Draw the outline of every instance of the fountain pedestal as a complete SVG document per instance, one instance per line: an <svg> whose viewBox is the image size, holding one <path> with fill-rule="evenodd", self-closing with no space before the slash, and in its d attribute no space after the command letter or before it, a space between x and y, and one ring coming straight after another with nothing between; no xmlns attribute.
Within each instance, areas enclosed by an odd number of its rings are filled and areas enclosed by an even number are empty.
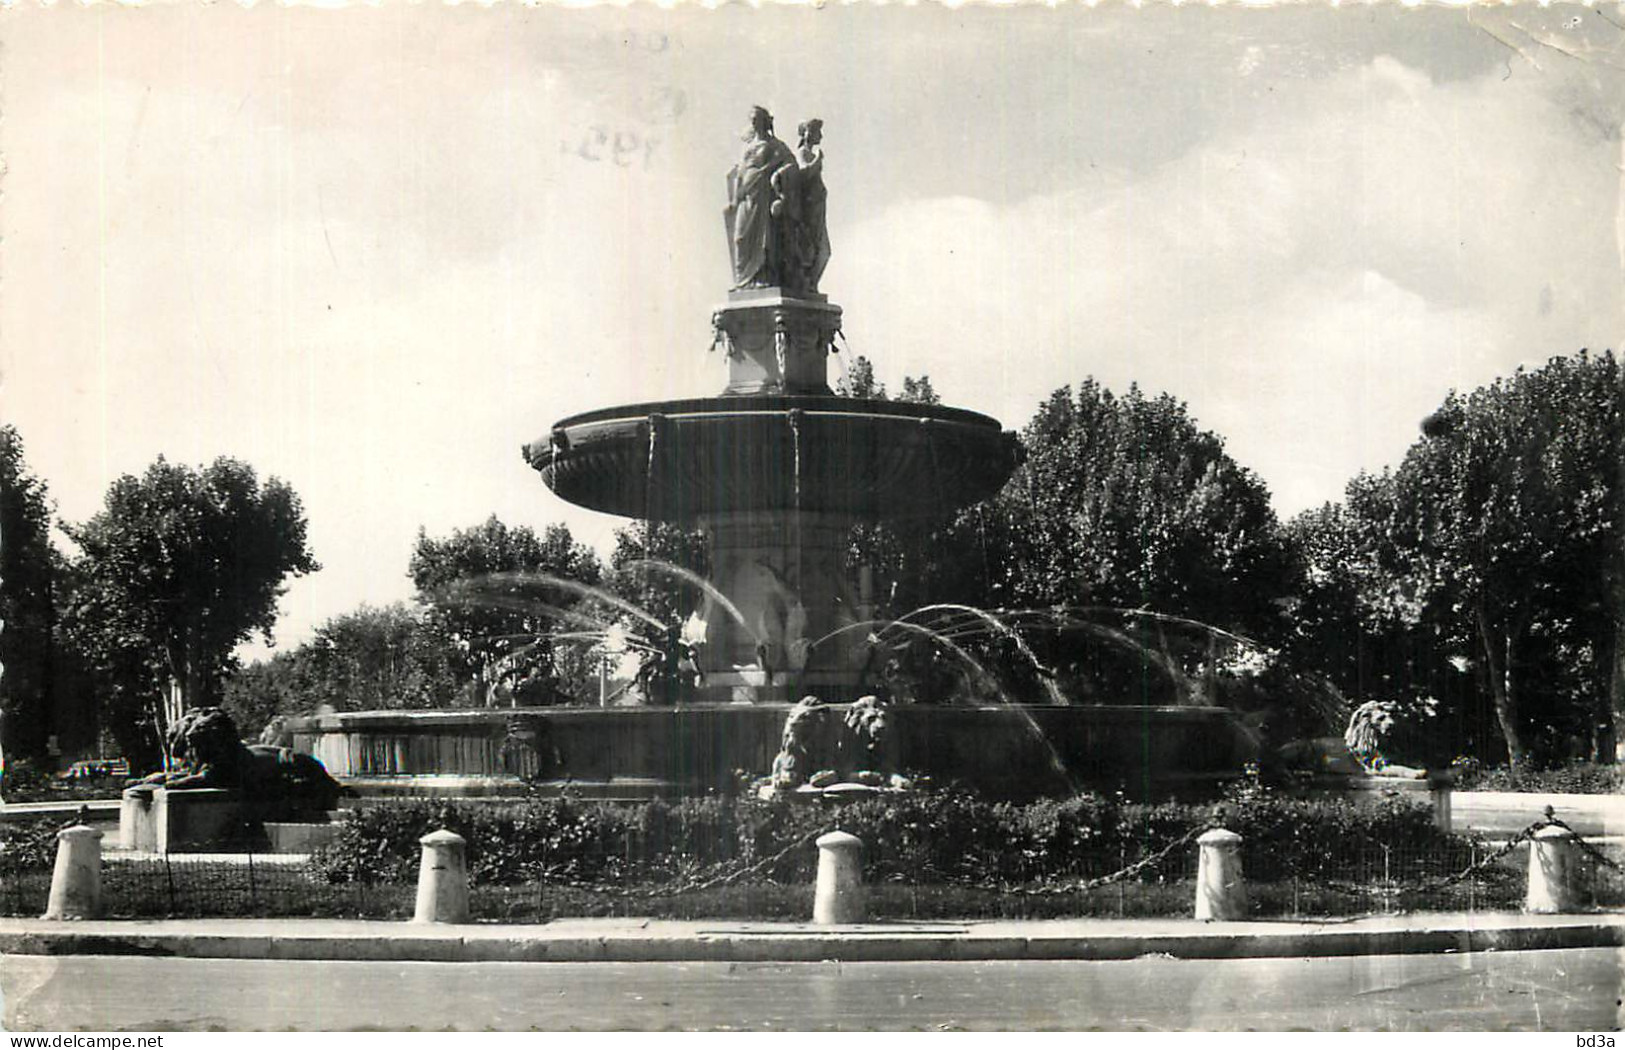
<svg viewBox="0 0 1625 1050"><path fill-rule="evenodd" d="M867 658L866 631L858 626L871 612L849 583L844 563L853 518L834 514L797 513L792 510L718 514L699 521L710 541L712 580L734 605L732 611L708 595L700 612L707 625L707 663L716 673L709 686L770 686L788 689L822 680L855 684ZM725 677L732 671L738 683Z"/></svg>
<svg viewBox="0 0 1625 1050"><path fill-rule="evenodd" d="M827 382L826 357L841 326L842 310L817 293L786 294L778 287L732 291L727 304L713 312L714 344L727 352L728 380L724 396L771 394L832 394Z"/></svg>

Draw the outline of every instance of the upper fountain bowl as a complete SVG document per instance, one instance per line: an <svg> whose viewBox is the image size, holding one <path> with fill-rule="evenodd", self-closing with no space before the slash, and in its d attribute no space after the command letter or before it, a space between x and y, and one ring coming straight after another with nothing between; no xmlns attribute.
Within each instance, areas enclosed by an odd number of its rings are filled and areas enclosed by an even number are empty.
<svg viewBox="0 0 1625 1050"><path fill-rule="evenodd" d="M941 406L818 395L711 397L605 408L567 418L524 449L526 459L561 498L591 509L631 517L686 523L738 512L796 511L874 521L939 516L995 495L1020 461L1021 445L993 419L978 413Z"/></svg>

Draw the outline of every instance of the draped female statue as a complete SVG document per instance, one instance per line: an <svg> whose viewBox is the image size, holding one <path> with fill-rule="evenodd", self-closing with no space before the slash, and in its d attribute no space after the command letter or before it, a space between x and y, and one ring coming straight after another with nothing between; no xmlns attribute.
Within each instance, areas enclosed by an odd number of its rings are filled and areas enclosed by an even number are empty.
<svg viewBox="0 0 1625 1050"><path fill-rule="evenodd" d="M728 205L725 211L735 288L798 285L797 249L801 204L797 158L790 148L773 134L773 118L763 107L752 107L742 158L728 173Z"/></svg>
<svg viewBox="0 0 1625 1050"><path fill-rule="evenodd" d="M821 145L823 121L815 118L800 125L797 158L800 168L799 178L801 198L798 251L801 289L815 293L830 256L830 246L826 217L827 191L822 174L824 155Z"/></svg>

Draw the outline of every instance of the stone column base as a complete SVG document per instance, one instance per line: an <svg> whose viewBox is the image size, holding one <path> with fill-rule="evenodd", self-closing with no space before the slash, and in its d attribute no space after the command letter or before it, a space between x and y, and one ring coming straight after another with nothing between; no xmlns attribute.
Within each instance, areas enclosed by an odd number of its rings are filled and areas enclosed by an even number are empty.
<svg viewBox="0 0 1625 1050"><path fill-rule="evenodd" d="M774 287L731 291L728 303L713 312L716 345L728 354L728 382L724 395L787 394L829 394L826 357L841 323L842 310L815 293L791 296Z"/></svg>
<svg viewBox="0 0 1625 1050"><path fill-rule="evenodd" d="M250 804L235 792L223 789L205 788L174 789L164 788L131 788L122 795L120 818L120 844L126 849L160 853L205 851L242 841L253 822Z"/></svg>

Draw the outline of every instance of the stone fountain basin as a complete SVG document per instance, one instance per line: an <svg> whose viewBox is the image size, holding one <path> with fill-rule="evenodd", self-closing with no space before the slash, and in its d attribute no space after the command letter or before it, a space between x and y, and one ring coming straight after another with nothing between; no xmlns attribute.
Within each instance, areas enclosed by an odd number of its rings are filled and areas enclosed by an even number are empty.
<svg viewBox="0 0 1625 1050"><path fill-rule="evenodd" d="M322 715L290 720L296 748L316 755L333 775L364 795L439 794L501 795L520 793L527 779L588 796L616 798L677 797L743 790L745 779L769 772L790 704L699 704L674 707L481 709L418 711L372 711ZM1069 794L1074 786L1101 791L1122 790L1137 799L1203 793L1217 782L1235 775L1254 754L1238 721L1222 708L1016 704L991 706L898 705L888 708L901 769L928 776L939 785L958 780L992 797L1016 800ZM831 704L832 718L840 719L849 705ZM1056 770L1051 750L1071 780Z"/></svg>
<svg viewBox="0 0 1625 1050"><path fill-rule="evenodd" d="M792 510L870 520L937 516L995 495L1020 459L1020 443L992 418L962 409L886 401L810 395L726 397L644 403L603 409L567 418L525 449L526 458L560 497L591 509L630 517L685 522L720 514Z"/></svg>

